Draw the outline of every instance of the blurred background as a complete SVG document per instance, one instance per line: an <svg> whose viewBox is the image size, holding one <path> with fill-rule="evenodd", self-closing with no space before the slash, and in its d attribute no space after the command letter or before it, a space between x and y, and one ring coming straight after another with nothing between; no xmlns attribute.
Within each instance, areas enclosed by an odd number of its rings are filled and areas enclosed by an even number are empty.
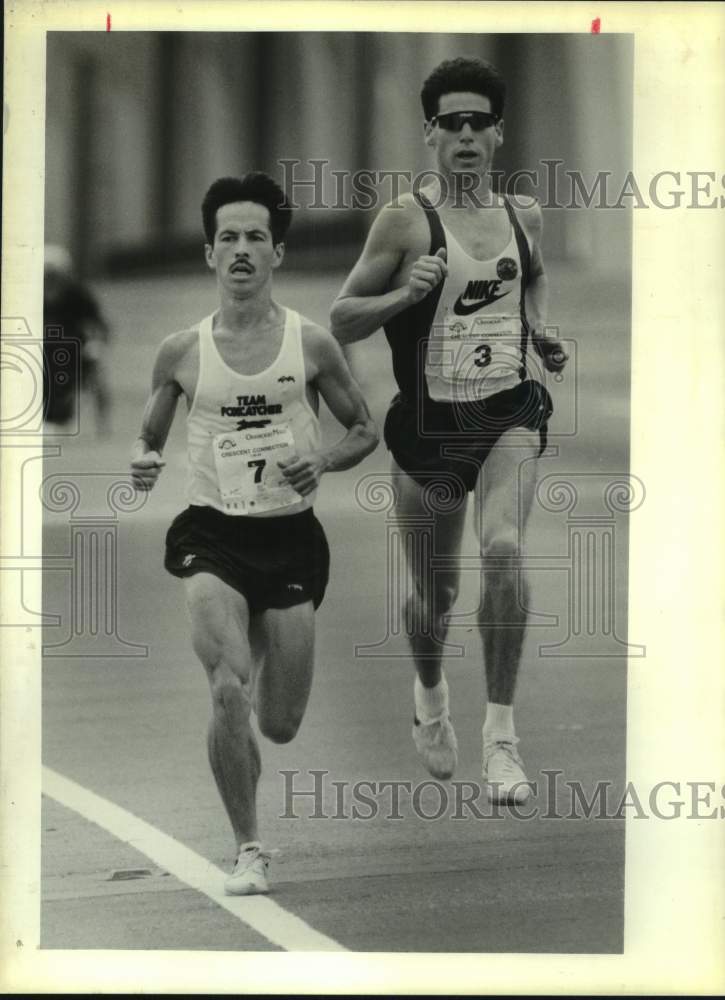
<svg viewBox="0 0 725 1000"><path fill-rule="evenodd" d="M439 33L289 33L49 32L47 38L47 95L45 241L69 252L73 274L98 301L100 316L110 332L86 366L104 398L86 401L73 435L95 425L112 438L122 422L127 440L139 418L157 345L166 334L193 324L215 307L214 283L204 264L200 204L208 185L219 176L261 169L276 177L300 205L288 237L286 264L275 280L279 300L327 326L330 308L379 208L393 193L390 179L379 185L380 202L369 209L341 207L339 171L409 171L414 175L434 166L431 150L423 144L423 117L419 95L423 80L440 61L460 55L477 55L494 63L506 79L505 141L495 165L505 178L522 169L539 173L538 188L524 177L518 191L538 194L545 207L544 253L553 279L550 322L561 327L561 335L579 338L584 324L605 325L607 340L595 342L618 394L628 401L630 273L630 210L553 207L571 201L571 186L564 172L580 172L588 190L601 170L610 173L614 200L631 165L633 44L631 35L450 35ZM380 420L393 391L385 343L378 333L363 351L352 350L353 365ZM329 161L319 172L325 208L310 207L315 198L313 160ZM557 199L552 198L545 160L559 160ZM351 188L342 186L342 202L349 201ZM300 160L293 169L282 160Z"/></svg>
<svg viewBox="0 0 725 1000"><path fill-rule="evenodd" d="M423 170L433 165L422 139L421 82L441 60L459 55L476 55L494 63L508 82L505 141L496 166L509 175L516 170L537 168L543 159L562 159L562 170L580 171L590 183L601 169L621 179L631 165L632 36L565 35L483 35L336 33L49 33L47 45L46 241L69 247L81 275L115 275L141 271L144 275L201 262L200 202L208 185L219 176L261 168L285 183L281 159L301 159L297 176L311 179L311 159L326 159L323 199L332 206L337 197L333 170ZM351 264L374 211L302 208L290 234L289 247L295 266L333 260L341 267ZM625 212L549 211L546 219L548 255L605 265L611 260L611 242ZM301 189L296 200L304 206L313 200L313 191ZM380 194L390 199L389 181Z"/></svg>

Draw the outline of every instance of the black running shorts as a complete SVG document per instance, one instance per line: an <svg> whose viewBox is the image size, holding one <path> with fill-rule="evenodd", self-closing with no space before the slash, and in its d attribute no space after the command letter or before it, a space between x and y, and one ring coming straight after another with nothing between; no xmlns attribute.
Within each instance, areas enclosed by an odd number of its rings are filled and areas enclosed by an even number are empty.
<svg viewBox="0 0 725 1000"><path fill-rule="evenodd" d="M550 394L541 383L527 379L511 389L493 395L482 401L459 403L441 403L426 399L424 407L418 408L398 395L393 400L385 420L384 431L385 441L397 464L421 486L435 485L436 481L445 483L447 489L461 495L474 489L481 468L492 448L505 431L516 428L538 430L540 437L539 455L544 451L547 441L547 423L553 409Z"/></svg>
<svg viewBox="0 0 725 1000"><path fill-rule="evenodd" d="M199 572L211 573L242 594L254 613L270 608L286 608L312 600L316 609L322 603L329 576L329 550L324 531L311 508L298 513L265 518L229 515L207 506L190 506L175 518L166 536L165 568L176 577L187 577Z"/></svg>

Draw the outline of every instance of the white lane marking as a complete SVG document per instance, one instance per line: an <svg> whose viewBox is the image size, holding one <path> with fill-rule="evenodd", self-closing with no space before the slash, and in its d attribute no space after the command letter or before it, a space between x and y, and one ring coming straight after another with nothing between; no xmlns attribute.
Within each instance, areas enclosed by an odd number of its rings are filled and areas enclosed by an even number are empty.
<svg viewBox="0 0 725 1000"><path fill-rule="evenodd" d="M49 768L43 766L43 790L45 794L99 826L145 855L178 879L203 894L272 943L288 951L348 951L341 944L319 932L269 898L264 896L234 897L225 895L223 885L225 873L208 860L138 817Z"/></svg>

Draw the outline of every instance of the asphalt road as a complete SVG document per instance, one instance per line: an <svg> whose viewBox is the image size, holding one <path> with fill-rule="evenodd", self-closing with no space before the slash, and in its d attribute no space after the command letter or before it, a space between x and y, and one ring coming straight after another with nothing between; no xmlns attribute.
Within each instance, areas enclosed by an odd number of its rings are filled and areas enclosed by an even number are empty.
<svg viewBox="0 0 725 1000"><path fill-rule="evenodd" d="M484 701L480 641L472 620L481 594L476 568L465 571L450 640L461 648L446 660L460 753L457 783L431 784L410 740L413 673L402 635L386 635L392 592L386 572L390 525L387 513L362 510L354 492L363 475L386 474L388 459L382 446L358 468L324 481L316 510L328 533L333 557L330 587L317 617L316 676L308 712L297 738L285 747L264 742L259 807L264 840L279 851L272 863L275 903L350 951L617 953L623 945L624 821L614 818L573 816L571 783L578 782L589 797L598 782L608 782L607 804L616 804L624 785L626 701L625 649L603 622L612 620L619 641L626 636L626 516L601 505L602 488L627 470L628 422L627 287L613 278L606 287L585 272L564 282L558 311L563 335L577 338L576 363L563 383L549 385L557 407L549 454L541 460L541 476L566 477L576 484L579 512L599 517L582 552L593 595L610 600L611 619L588 617L573 648L574 592L581 580L572 548L575 512L535 504L529 532L532 569L531 628L525 647L516 710L521 753L539 790L524 819L475 799L481 815L459 803L467 781L469 798L480 781L480 729ZM84 407L79 435L57 439L59 454L46 460L43 476L72 480L82 491L81 507L46 515L44 610L60 617L45 629L43 729L45 766L141 819L225 871L233 864L234 843L208 768L205 747L208 695L205 678L189 647L182 587L162 570L163 533L183 502L184 438L181 418L171 435L163 481L139 510L118 513L107 506L108 483L122 479L145 397L151 360L161 336L214 308L210 282L164 280L145 285L113 284L101 289L114 328L114 430L109 440L94 438L92 417ZM263 950L281 947L140 849L48 795L44 798L42 946L48 948ZM93 603L90 591L75 592L72 541L100 527L112 541L118 590L99 582L117 617L101 601L99 638L85 633L70 646L74 612ZM353 358L361 382L380 423L392 391L385 346L379 335ZM322 321L342 276L313 280L288 275L281 280L279 299ZM372 806L353 799L355 782L377 782ZM313 798L289 794L314 788L315 770L320 788L315 819ZM396 819L387 782L402 782ZM608 533L613 549L597 549L596 532ZM469 523L463 551L475 552ZM295 948L294 932L282 947ZM324 434L336 434L327 417Z"/></svg>

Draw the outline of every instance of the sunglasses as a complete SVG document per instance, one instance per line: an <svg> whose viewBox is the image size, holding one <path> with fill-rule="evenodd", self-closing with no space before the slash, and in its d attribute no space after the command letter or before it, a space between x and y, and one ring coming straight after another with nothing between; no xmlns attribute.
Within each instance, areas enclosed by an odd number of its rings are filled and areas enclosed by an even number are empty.
<svg viewBox="0 0 725 1000"><path fill-rule="evenodd" d="M499 120L499 116L493 112L473 111L465 111L440 114L431 119L432 124L436 124L447 131L458 132L462 130L464 124L468 123L474 132L479 132L496 124Z"/></svg>

